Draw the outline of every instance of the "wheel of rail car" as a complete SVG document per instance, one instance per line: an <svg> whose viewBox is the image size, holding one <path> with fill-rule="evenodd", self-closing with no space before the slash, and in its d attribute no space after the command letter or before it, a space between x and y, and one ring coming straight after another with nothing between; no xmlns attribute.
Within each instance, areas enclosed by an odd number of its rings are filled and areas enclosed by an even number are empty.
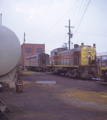
<svg viewBox="0 0 107 120"><path fill-rule="evenodd" d="M66 73L67 76L69 77L73 77L71 73L72 73L73 70L68 70ZM74 78L75 78L75 77L74 76Z"/></svg>
<svg viewBox="0 0 107 120"><path fill-rule="evenodd" d="M70 71L67 72L68 77L71 77Z"/></svg>
<svg viewBox="0 0 107 120"><path fill-rule="evenodd" d="M82 72L79 72L79 76L78 76L81 80L82 76Z"/></svg>

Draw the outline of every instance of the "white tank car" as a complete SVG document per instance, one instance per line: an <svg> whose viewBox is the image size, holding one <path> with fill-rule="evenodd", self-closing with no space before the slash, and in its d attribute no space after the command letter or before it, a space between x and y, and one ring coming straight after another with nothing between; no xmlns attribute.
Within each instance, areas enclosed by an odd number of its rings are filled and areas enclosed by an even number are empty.
<svg viewBox="0 0 107 120"><path fill-rule="evenodd" d="M21 48L20 43L18 38L13 31L12 31L8 28L4 26L0 25L0 76L4 75L8 73L14 69L18 63L21 55Z"/></svg>
<svg viewBox="0 0 107 120"><path fill-rule="evenodd" d="M17 71L19 66L19 64L21 53L21 48L20 43L18 38L13 31L12 31L8 28L4 26L0 25L0 82L4 84L3 86L7 85L8 84L10 88L15 88L15 83L17 79L17 77L15 77Z"/></svg>

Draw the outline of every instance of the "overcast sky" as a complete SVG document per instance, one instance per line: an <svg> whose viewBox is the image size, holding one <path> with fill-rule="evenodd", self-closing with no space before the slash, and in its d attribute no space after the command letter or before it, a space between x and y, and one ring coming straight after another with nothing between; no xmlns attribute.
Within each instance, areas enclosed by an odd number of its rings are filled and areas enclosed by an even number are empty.
<svg viewBox="0 0 107 120"><path fill-rule="evenodd" d="M65 43L68 43L68 37L67 32L68 34L68 28L64 26L69 26L69 18L71 22L71 26L73 26L76 28L71 28L71 32L73 33L73 37L70 41L74 44L79 44L79 46L82 42L87 45L91 45L92 47L93 43L95 43L97 52L107 52L107 0L0 0L0 14L2 14L2 25L3 25L9 28L13 31L15 32L19 39L21 44L23 43L24 35L24 31L26 35L26 43L45 44L45 52L49 54L51 50L62 46L64 42ZM71 47L72 49L72 44Z"/></svg>

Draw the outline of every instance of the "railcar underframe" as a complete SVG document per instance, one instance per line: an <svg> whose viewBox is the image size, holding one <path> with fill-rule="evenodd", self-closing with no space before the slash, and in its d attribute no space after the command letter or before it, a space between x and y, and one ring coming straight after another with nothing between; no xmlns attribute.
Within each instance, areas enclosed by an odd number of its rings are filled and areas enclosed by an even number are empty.
<svg viewBox="0 0 107 120"><path fill-rule="evenodd" d="M51 72L55 74L59 74L64 73L64 75L66 75L70 77L79 78L90 78L98 76L97 75L97 71L96 73L97 70L95 69L98 69L94 66L71 66L67 65L69 66L64 65L66 66L57 65L49 66L48 64L47 69L47 71Z"/></svg>

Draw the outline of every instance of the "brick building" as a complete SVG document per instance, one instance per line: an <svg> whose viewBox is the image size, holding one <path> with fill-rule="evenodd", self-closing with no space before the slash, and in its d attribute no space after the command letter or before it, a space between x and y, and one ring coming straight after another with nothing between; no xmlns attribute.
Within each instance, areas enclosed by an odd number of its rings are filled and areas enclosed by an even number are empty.
<svg viewBox="0 0 107 120"><path fill-rule="evenodd" d="M33 55L39 53L45 53L45 44L30 44L24 43L26 44L22 44L21 47L22 52L21 57L21 62L22 66L26 63L24 61L27 56Z"/></svg>

